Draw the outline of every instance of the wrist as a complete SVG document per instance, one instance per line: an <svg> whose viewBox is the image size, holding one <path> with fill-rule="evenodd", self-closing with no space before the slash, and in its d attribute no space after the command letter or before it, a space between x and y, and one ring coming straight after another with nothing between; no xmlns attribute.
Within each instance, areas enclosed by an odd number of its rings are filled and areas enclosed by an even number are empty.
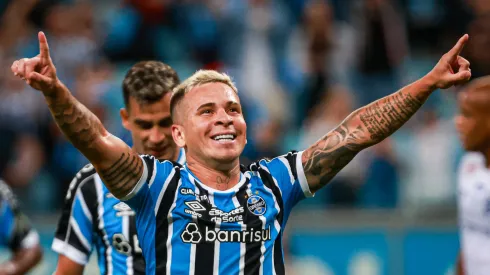
<svg viewBox="0 0 490 275"><path fill-rule="evenodd" d="M421 78L417 81L416 82L420 89L421 90L426 91L431 93L437 89L438 88L437 85L438 82L436 78L430 73L428 73L428 74Z"/></svg>
<svg viewBox="0 0 490 275"><path fill-rule="evenodd" d="M55 98L62 94L63 90L65 87L63 83L58 79L56 79L53 83L49 89L44 90L43 93L45 97L50 98Z"/></svg>

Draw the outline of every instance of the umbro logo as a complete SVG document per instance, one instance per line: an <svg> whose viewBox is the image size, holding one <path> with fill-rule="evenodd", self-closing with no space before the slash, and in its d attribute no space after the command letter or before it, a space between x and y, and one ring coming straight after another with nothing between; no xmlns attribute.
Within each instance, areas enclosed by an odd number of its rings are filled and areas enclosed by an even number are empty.
<svg viewBox="0 0 490 275"><path fill-rule="evenodd" d="M192 210L196 212L204 211L207 209L198 201L186 201L185 204Z"/></svg>

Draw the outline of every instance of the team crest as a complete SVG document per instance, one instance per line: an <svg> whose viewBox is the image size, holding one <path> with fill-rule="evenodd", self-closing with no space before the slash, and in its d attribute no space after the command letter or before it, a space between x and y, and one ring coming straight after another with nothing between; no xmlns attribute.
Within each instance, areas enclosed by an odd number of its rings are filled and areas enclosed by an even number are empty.
<svg viewBox="0 0 490 275"><path fill-rule="evenodd" d="M266 204L265 200L261 197L257 195L251 195L247 200L247 206L250 212L254 214L255 215L259 216L263 215L266 211Z"/></svg>

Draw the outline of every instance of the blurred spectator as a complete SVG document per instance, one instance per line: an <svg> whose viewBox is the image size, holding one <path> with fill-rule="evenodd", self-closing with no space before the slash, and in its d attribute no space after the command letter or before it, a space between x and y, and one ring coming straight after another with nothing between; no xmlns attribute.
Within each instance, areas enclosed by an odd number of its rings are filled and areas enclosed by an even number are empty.
<svg viewBox="0 0 490 275"><path fill-rule="evenodd" d="M356 44L357 63L354 74L353 85L355 91L360 98L360 104L364 105L389 94L397 90L400 84L398 77L398 70L408 53L406 34L402 16L394 4L393 0L362 0L354 10L353 21L356 30L358 31Z"/></svg>
<svg viewBox="0 0 490 275"><path fill-rule="evenodd" d="M361 207L366 208L396 208L398 201L398 166L396 162L395 156L392 151L391 139L389 138L376 145L370 150L369 162L366 172L365 180L359 191L359 202Z"/></svg>
<svg viewBox="0 0 490 275"><path fill-rule="evenodd" d="M353 111L353 97L351 93L343 87L338 86L332 88L331 91L325 94L321 101L311 113L302 130L303 135L301 139L299 148L304 149L313 144L330 131L334 129ZM319 191L318 194L324 194L327 203L337 206L352 206L356 204L357 200L357 190L363 180L363 170L368 164L364 160L364 152L357 156L343 169L336 175L327 188ZM316 195L321 197L323 195Z"/></svg>

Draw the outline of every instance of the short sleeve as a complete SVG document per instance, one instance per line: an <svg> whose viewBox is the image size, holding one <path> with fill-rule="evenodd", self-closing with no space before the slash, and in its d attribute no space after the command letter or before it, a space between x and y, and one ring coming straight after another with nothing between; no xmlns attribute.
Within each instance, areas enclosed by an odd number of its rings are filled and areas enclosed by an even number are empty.
<svg viewBox="0 0 490 275"><path fill-rule="evenodd" d="M174 167L181 167L180 164L169 161L161 161L157 160L152 156L146 155L142 155L141 158L144 164L144 172L140 179L132 191L125 197L121 199L121 200L126 202L131 208L139 214L150 214L146 212L151 210L152 214L154 209L159 197L164 189L165 185L175 172Z"/></svg>
<svg viewBox="0 0 490 275"><path fill-rule="evenodd" d="M270 160L263 160L259 161L260 166L268 171L275 180L275 182L281 191L284 206L287 215L295 205L300 201L305 198L314 196L310 189L306 179L301 159L303 151L298 152L292 151L285 155L280 156Z"/></svg>
<svg viewBox="0 0 490 275"><path fill-rule="evenodd" d="M94 178L96 174L94 169L90 165L81 170L73 180L65 198L62 214L59 220L52 246L53 251L59 254L67 257L71 260L79 264L83 265L87 263L93 246L92 240L94 239L93 220L96 219L96 204L95 183Z"/></svg>

